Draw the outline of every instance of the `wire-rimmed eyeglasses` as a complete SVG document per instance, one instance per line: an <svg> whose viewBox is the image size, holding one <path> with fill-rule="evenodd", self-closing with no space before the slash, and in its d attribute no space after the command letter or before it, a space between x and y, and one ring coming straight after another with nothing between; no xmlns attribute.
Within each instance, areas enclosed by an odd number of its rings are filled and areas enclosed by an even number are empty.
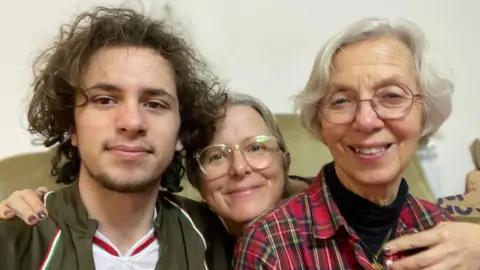
<svg viewBox="0 0 480 270"><path fill-rule="evenodd" d="M374 96L370 99L359 100L350 91L338 91L321 99L318 104L322 114L327 121L337 124L344 124L352 122L355 118L360 104L362 102L369 102L372 108L380 119L386 120L391 119L397 119L405 117L410 111L416 99L423 96L420 94L413 94L411 90L405 86L389 86L375 91Z"/></svg>
<svg viewBox="0 0 480 270"><path fill-rule="evenodd" d="M252 168L260 170L269 166L274 159L274 153L280 149L276 138L271 136L261 135L246 140L241 145L236 145L232 148L224 144L210 145L199 152L195 156L197 162L202 172L212 178L216 178L226 174L228 171L233 161L233 151L238 150L240 151L245 162Z"/></svg>

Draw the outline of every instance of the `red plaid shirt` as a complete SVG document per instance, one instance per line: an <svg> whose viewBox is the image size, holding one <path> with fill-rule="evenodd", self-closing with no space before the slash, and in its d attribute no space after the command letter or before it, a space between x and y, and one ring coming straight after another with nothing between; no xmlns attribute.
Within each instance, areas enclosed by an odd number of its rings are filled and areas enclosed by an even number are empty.
<svg viewBox="0 0 480 270"><path fill-rule="evenodd" d="M316 178L313 185L306 193L295 196L282 203L271 211L253 221L244 228L244 233L235 249L234 269L273 269L277 270L296 269L374 269L362 247L359 237L345 221L338 209L324 180L323 169ZM406 202L401 212L395 235L396 237L429 229L440 222L454 219L445 210L435 204L418 199L408 193Z"/></svg>

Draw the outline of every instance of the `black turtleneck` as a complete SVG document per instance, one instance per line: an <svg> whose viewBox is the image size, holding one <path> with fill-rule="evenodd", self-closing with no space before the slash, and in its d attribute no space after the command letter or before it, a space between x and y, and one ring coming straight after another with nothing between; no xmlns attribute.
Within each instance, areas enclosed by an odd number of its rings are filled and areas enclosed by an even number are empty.
<svg viewBox="0 0 480 270"><path fill-rule="evenodd" d="M358 235L363 243L362 245L369 260L373 261L373 253L376 254L379 250L384 242L390 229L392 231L389 238L392 238L402 209L406 201L406 196L408 192L408 185L403 178L396 198L389 206L381 206L371 202L357 195L346 188L340 181L336 173L334 163L326 164L325 175L326 182L338 208L347 223ZM383 261L383 254L379 256L379 262ZM367 249L365 251L365 244Z"/></svg>

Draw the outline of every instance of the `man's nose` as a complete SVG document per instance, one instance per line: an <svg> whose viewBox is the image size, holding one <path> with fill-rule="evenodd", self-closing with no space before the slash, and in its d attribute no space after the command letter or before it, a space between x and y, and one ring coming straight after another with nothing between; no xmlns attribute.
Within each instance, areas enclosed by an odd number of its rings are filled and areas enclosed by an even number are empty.
<svg viewBox="0 0 480 270"><path fill-rule="evenodd" d="M125 102L119 106L116 121L117 127L121 132L130 134L131 135L136 135L144 133L146 131L146 127L143 114L141 105L136 102Z"/></svg>

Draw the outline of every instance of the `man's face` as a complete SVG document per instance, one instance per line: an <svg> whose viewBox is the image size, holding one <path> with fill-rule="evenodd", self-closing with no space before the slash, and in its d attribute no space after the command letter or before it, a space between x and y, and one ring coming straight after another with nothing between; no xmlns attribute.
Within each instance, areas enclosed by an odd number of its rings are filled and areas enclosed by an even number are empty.
<svg viewBox="0 0 480 270"><path fill-rule="evenodd" d="M93 179L108 189L124 193L139 192L157 185L160 177L172 160L175 150L181 150L181 145L177 139L180 126L179 105L173 73L167 60L151 49L135 47L108 47L98 51L92 56L83 78L83 85L87 90L88 100L84 105L76 108L74 116L75 124L71 132L72 144L78 147L82 161L79 179L88 178ZM82 105L86 99L79 92L77 96L77 105Z"/></svg>

